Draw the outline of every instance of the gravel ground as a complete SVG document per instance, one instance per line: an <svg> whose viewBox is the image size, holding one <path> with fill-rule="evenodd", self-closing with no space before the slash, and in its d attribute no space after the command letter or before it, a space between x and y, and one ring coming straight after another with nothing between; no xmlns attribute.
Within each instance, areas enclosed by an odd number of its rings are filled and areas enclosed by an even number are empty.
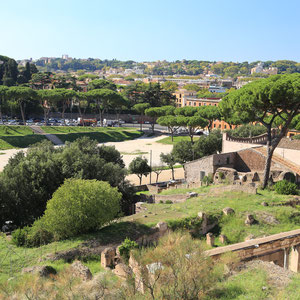
<svg viewBox="0 0 300 300"><path fill-rule="evenodd" d="M263 269L267 274L268 278L268 282L273 286L281 289L288 285L290 281L292 276L296 274L289 270L287 270L271 262L269 262L258 260L254 260L243 264L239 266L238 270L243 271L241 270L245 270L258 269L256 268Z"/></svg>

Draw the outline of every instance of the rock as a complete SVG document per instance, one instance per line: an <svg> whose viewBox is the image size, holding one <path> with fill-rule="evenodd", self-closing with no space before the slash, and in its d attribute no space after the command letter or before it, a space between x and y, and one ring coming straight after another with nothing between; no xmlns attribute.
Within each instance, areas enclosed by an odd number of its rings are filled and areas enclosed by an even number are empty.
<svg viewBox="0 0 300 300"><path fill-rule="evenodd" d="M164 232L168 230L168 226L166 222L159 222L158 224L157 222L156 229L157 227L160 232Z"/></svg>
<svg viewBox="0 0 300 300"><path fill-rule="evenodd" d="M227 241L227 237L225 235L221 234L219 237L220 242L223 244L225 244Z"/></svg>
<svg viewBox="0 0 300 300"><path fill-rule="evenodd" d="M207 216L206 215L204 212L200 211L201 212L197 212L199 213L197 214L199 218L203 219Z"/></svg>
<svg viewBox="0 0 300 300"><path fill-rule="evenodd" d="M80 277L83 281L90 280L92 279L92 274L88 267L87 267L81 263L81 262L77 260L78 261L74 261L71 266L73 274L76 277Z"/></svg>
<svg viewBox="0 0 300 300"><path fill-rule="evenodd" d="M268 203L264 201L264 202L261 203L262 206L269 206L269 204Z"/></svg>
<svg viewBox="0 0 300 300"><path fill-rule="evenodd" d="M255 219L254 219L253 215L249 214L247 214L245 222L245 225L250 226L254 223L255 223Z"/></svg>
<svg viewBox="0 0 300 300"><path fill-rule="evenodd" d="M227 207L222 210L223 212L226 216L232 214L234 214L235 213L233 209L229 207Z"/></svg>
<svg viewBox="0 0 300 300"><path fill-rule="evenodd" d="M194 192L189 192L186 194L190 197L197 197L198 195L198 193Z"/></svg>
<svg viewBox="0 0 300 300"><path fill-rule="evenodd" d="M119 245L118 247L117 245L116 252L116 256L120 256L120 247L123 245Z"/></svg>
<svg viewBox="0 0 300 300"><path fill-rule="evenodd" d="M52 274L55 275L57 273L55 269L53 267L49 266L34 266L30 267L24 268L22 270L22 273L28 273L37 274L41 277L47 277Z"/></svg>
<svg viewBox="0 0 300 300"><path fill-rule="evenodd" d="M248 235L246 238L245 236L245 241L251 240L255 238L256 237L252 234Z"/></svg>
<svg viewBox="0 0 300 300"><path fill-rule="evenodd" d="M214 237L212 233L207 233L206 236L206 241L207 245L208 245L212 247L214 246Z"/></svg>
<svg viewBox="0 0 300 300"><path fill-rule="evenodd" d="M111 267L114 265L115 258L116 254L115 249L111 247L108 247L103 250L101 254L101 264L104 268Z"/></svg>
<svg viewBox="0 0 300 300"><path fill-rule="evenodd" d="M147 215L143 215L144 218L147 218Z"/></svg>
<svg viewBox="0 0 300 300"><path fill-rule="evenodd" d="M116 265L114 270L113 271L114 274L123 279L127 279L128 278L132 275L132 271L130 267L122 263L120 263Z"/></svg>

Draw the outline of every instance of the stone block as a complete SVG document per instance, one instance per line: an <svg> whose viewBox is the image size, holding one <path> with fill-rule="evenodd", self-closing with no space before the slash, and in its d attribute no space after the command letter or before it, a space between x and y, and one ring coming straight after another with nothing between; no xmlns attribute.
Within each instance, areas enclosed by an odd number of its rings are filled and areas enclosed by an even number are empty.
<svg viewBox="0 0 300 300"><path fill-rule="evenodd" d="M226 216L232 214L234 214L235 213L233 209L229 207L227 207L222 210L223 212Z"/></svg>
<svg viewBox="0 0 300 300"><path fill-rule="evenodd" d="M88 267L87 267L84 265L79 261L74 261L71 266L72 270L72 272L73 276L78 277L85 281L87 280L91 280L92 278L92 274Z"/></svg>
<svg viewBox="0 0 300 300"><path fill-rule="evenodd" d="M115 249L111 247L108 247L103 250L101 254L101 264L104 268L111 267L114 265L114 264L116 253Z"/></svg>
<svg viewBox="0 0 300 300"><path fill-rule="evenodd" d="M207 233L206 236L206 241L207 245L212 246L210 247L214 247L214 237L212 233Z"/></svg>
<svg viewBox="0 0 300 300"><path fill-rule="evenodd" d="M122 279L126 279L130 277L132 275L132 271L130 267L125 264L121 263L120 263L116 265L114 271L113 269L113 273Z"/></svg>
<svg viewBox="0 0 300 300"><path fill-rule="evenodd" d="M220 243L225 244L227 242L227 238L226 235L221 234L219 237Z"/></svg>

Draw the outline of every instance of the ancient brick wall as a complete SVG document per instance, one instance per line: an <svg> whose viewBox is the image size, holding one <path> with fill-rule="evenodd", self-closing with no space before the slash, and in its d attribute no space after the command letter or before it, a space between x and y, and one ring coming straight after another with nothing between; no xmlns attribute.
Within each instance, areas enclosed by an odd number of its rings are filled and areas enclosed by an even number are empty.
<svg viewBox="0 0 300 300"><path fill-rule="evenodd" d="M261 154L251 149L245 149L245 150L237 152L235 161L235 165L234 167L237 171L241 172L260 171L264 171L265 163L265 157ZM278 169L282 169L282 166L274 162L272 162L271 167L272 168Z"/></svg>

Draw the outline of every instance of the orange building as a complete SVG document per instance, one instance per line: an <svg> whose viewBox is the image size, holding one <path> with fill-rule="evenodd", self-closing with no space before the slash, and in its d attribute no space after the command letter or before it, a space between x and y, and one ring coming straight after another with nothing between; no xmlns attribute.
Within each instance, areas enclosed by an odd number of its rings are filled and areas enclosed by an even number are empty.
<svg viewBox="0 0 300 300"><path fill-rule="evenodd" d="M196 98L196 96L197 92L193 91L181 90L177 90L174 94L176 98L175 102L177 107L191 106L195 107L206 106L218 106L218 105L221 100L221 98ZM223 131L223 130L230 129L230 128L229 124L222 120L215 120L212 125L212 129L219 129ZM232 126L233 128L236 126Z"/></svg>

